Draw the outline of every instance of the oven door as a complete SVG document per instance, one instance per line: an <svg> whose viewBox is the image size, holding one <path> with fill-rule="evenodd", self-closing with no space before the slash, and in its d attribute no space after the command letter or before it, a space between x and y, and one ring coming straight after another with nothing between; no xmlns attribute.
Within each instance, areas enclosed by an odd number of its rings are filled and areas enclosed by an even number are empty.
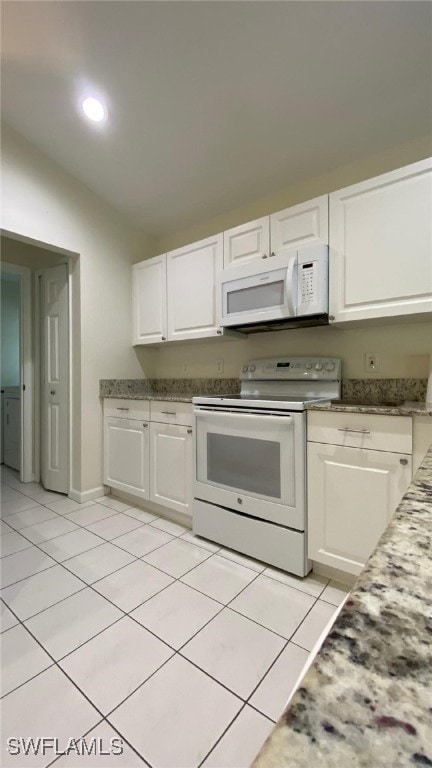
<svg viewBox="0 0 432 768"><path fill-rule="evenodd" d="M197 406L194 410L196 417L196 473L194 487L195 498L225 507L240 513L302 531L305 529L305 426L303 413L273 414L269 412L254 413L242 411L228 411Z"/></svg>

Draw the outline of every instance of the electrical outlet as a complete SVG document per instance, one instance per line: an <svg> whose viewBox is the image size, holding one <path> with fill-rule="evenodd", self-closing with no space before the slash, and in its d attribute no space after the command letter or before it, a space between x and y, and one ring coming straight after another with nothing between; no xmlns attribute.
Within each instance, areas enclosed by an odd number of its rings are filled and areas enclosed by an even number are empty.
<svg viewBox="0 0 432 768"><path fill-rule="evenodd" d="M216 362L216 373L218 374L222 374L224 371L224 360L222 359L217 359Z"/></svg>
<svg viewBox="0 0 432 768"><path fill-rule="evenodd" d="M365 365L366 371L374 372L378 371L380 366L379 355L376 353L366 353L365 358Z"/></svg>

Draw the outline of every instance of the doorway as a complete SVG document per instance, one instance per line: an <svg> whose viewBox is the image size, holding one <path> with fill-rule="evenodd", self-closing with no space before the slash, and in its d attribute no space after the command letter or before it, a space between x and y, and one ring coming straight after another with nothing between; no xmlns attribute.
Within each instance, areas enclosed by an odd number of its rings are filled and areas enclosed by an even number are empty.
<svg viewBox="0 0 432 768"><path fill-rule="evenodd" d="M9 293L19 293L19 320L18 347L14 354L19 360L19 379L16 383L14 404L8 392L8 420L3 409L2 436L7 437L6 427L14 426L17 437L19 460L14 462L22 482L41 482L46 489L68 494L70 490L70 316L69 310L70 300L69 260L67 256L31 242L24 242L2 233L2 275L14 288L9 288ZM3 453L2 460L10 466L11 454ZM6 388L2 386L5 391L2 397L6 399Z"/></svg>

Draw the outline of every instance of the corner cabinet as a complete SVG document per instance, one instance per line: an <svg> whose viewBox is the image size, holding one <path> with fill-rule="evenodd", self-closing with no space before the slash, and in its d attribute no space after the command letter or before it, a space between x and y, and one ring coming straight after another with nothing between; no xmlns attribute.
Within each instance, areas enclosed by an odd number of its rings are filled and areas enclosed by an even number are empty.
<svg viewBox="0 0 432 768"><path fill-rule="evenodd" d="M428 159L343 189L331 194L329 211L330 279L329 313L333 323L374 321L381 318L395 319L402 317L423 320L432 315L432 160Z"/></svg>
<svg viewBox="0 0 432 768"><path fill-rule="evenodd" d="M279 255L282 251L310 244L328 244L328 196L324 195L261 218L238 226L224 232L224 268L240 265L254 260Z"/></svg>
<svg viewBox="0 0 432 768"><path fill-rule="evenodd" d="M317 562L357 576L367 561L396 509L411 480L412 474L412 417L321 412L308 412L307 464L308 468L308 557Z"/></svg>

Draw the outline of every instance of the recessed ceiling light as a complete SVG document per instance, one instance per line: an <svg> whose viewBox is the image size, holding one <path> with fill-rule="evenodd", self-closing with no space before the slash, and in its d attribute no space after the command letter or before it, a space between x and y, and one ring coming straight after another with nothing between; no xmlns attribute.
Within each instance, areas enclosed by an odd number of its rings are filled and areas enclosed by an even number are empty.
<svg viewBox="0 0 432 768"><path fill-rule="evenodd" d="M88 97L83 100L81 105L84 113L89 119L95 122L99 122L103 120L106 116L105 109L103 105L100 100L94 97Z"/></svg>

